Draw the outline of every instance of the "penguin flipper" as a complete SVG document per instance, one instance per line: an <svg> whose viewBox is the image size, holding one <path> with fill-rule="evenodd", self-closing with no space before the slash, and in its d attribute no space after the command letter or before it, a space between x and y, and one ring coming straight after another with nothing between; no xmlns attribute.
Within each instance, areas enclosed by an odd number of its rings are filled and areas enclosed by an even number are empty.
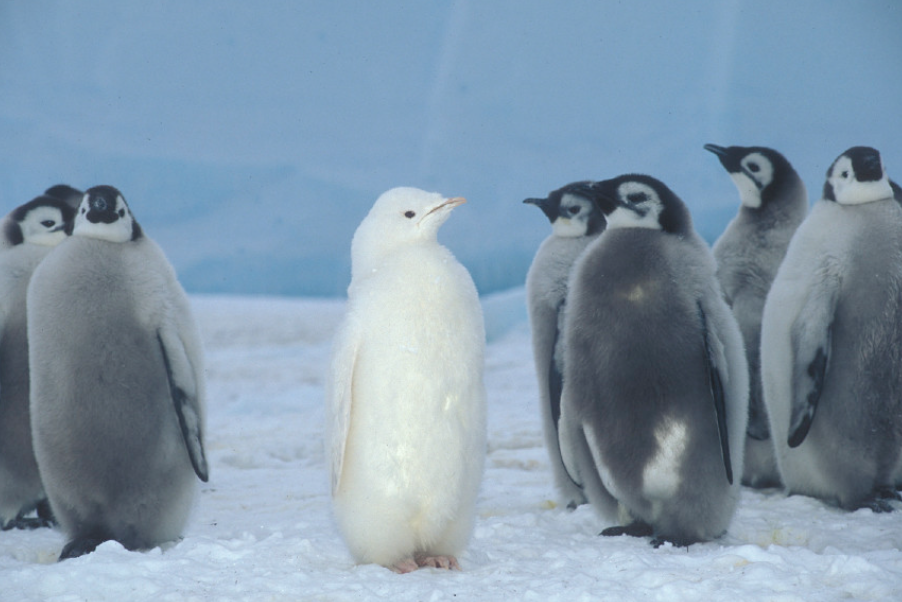
<svg viewBox="0 0 902 602"><path fill-rule="evenodd" d="M562 347L561 336L561 328L563 317L563 304L558 308L557 319L557 325L555 329L551 355L549 359L548 374L548 390L552 421L557 430L559 426L561 410L561 397L563 389L563 377L558 360L559 356L559 348Z"/></svg>
<svg viewBox="0 0 902 602"><path fill-rule="evenodd" d="M792 372L792 394L790 420L787 444L792 448L798 447L805 439L813 421L829 365L833 317L835 312L839 289L838 277L827 269L823 278L818 278L809 293L798 316L793 324L790 335L791 339L793 361Z"/></svg>
<svg viewBox="0 0 902 602"><path fill-rule="evenodd" d="M579 488L584 488L584 484L580 474L577 448L586 445L585 436L581 424L569 419L569 416L561 405L561 413L558 425L558 439L563 467L571 481Z"/></svg>
<svg viewBox="0 0 902 602"><path fill-rule="evenodd" d="M333 497L338 490L341 480L353 405L353 382L355 367L360 345L359 332L350 316L347 321L339 331L335 339L331 367L331 371L326 400L328 413L329 445L331 453L331 489Z"/></svg>
<svg viewBox="0 0 902 602"><path fill-rule="evenodd" d="M709 325L703 306L699 301L698 311L701 322L707 369L711 393L715 410L722 455L727 479L731 486L733 482L733 474L729 443L729 436L727 424L725 393L723 383L729 378L724 347L717 334Z"/></svg>
<svg viewBox="0 0 902 602"><path fill-rule="evenodd" d="M204 453L200 400L198 396L199 389L185 347L177 334L158 331L157 336L163 359L169 385L171 397L192 466L195 472L202 482L207 482L209 478L209 467Z"/></svg>

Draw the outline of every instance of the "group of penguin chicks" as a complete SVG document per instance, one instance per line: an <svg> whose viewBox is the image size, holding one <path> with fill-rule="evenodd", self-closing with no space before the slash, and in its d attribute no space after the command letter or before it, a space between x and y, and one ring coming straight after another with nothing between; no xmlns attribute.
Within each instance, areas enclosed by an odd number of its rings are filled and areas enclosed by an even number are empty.
<svg viewBox="0 0 902 602"><path fill-rule="evenodd" d="M687 206L662 182L645 174L573 183L531 202L543 209L554 231L540 247L527 278L528 301L546 441L556 482L571 508L589 501L610 524L603 535L632 535L683 546L724 534L737 505L740 483L815 496L844 508L889 511L902 477L902 192L887 176L878 150L852 147L830 165L822 197L808 213L806 188L787 160L772 148L707 146L721 161L738 187L742 206L712 251L695 232ZM180 536L200 481L209 478L203 443L205 390L200 338L185 294L160 248L143 233L118 189L100 185L85 192L59 186L8 214L0 229L0 527L33 527L57 519L69 538L59 559L78 556L113 538L129 549L149 548ZM471 534L486 447L485 332L477 291L469 274L437 240L437 230L463 199L398 187L381 195L354 235L347 314L336 336L326 391L326 434L330 452L333 506L338 527L355 559L407 572L423 567L454 568Z"/></svg>
<svg viewBox="0 0 902 602"><path fill-rule="evenodd" d="M201 342L186 296L162 250L143 233L119 190L101 185L83 192L60 184L9 213L0 223L0 528L34 528L58 522L68 537L59 560L87 554L103 541L116 540L129 549L146 549L179 538L196 495L196 478L206 481L209 473L203 445L205 391Z"/></svg>
<svg viewBox="0 0 902 602"><path fill-rule="evenodd" d="M686 545L719 537L726 531L737 504L739 484L760 488L783 487L788 493L814 496L845 509L891 510L902 478L902 194L887 176L878 150L855 146L838 157L828 169L821 199L808 211L807 191L800 177L781 153L766 147L709 146L740 190L740 210L711 250L695 232L686 205L662 182L644 175L626 175L601 182L576 182L552 192L547 198L524 200L543 209L554 231L542 244L527 275L528 300L545 435L556 483L571 508L588 501L608 521L617 524L601 534L649 536L653 544Z"/></svg>

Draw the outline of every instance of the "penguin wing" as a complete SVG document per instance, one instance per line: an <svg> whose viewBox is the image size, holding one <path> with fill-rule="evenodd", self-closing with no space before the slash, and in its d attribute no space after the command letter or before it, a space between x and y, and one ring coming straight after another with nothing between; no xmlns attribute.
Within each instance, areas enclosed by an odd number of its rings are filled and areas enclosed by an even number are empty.
<svg viewBox="0 0 902 602"><path fill-rule="evenodd" d="M335 340L331 368L330 390L327 397L329 421L331 461L331 490L334 497L338 489L341 479L353 404L353 384L354 372L361 339L359 331L349 319L344 325L337 335Z"/></svg>
<svg viewBox="0 0 902 602"><path fill-rule="evenodd" d="M727 422L724 382L729 380L729 375L725 347L712 322L708 320L703 305L699 301L698 310L702 328L704 347L709 384L715 412L722 454L727 480L732 486L733 482L732 462L730 454L729 437Z"/></svg>
<svg viewBox="0 0 902 602"><path fill-rule="evenodd" d="M201 401L199 397L200 388L197 375L193 367L184 344L177 332L165 330L159 330L157 336L165 367L171 395L181 430L194 471L203 483L209 480L209 470L203 446L202 419Z"/></svg>
<svg viewBox="0 0 902 602"><path fill-rule="evenodd" d="M790 332L793 362L792 371L792 393L788 445L792 448L799 446L806 437L814 418L828 368L831 348L832 325L840 289L838 270L831 270L829 265L821 271L821 277L812 279L811 287Z"/></svg>
<svg viewBox="0 0 902 602"><path fill-rule="evenodd" d="M564 314L564 306L562 302L557 311L556 324L553 335L552 350L549 360L548 373L548 394L552 420L556 429L559 428L561 409L561 399L563 387L563 375L561 371L561 364L563 352L563 346L561 336Z"/></svg>
<svg viewBox="0 0 902 602"><path fill-rule="evenodd" d="M586 445L585 434L581 424L571 419L563 406L561 406L560 420L557 424L558 430L558 440L561 454L561 458L565 471L573 483L581 489L585 486L579 468L578 452L576 450Z"/></svg>

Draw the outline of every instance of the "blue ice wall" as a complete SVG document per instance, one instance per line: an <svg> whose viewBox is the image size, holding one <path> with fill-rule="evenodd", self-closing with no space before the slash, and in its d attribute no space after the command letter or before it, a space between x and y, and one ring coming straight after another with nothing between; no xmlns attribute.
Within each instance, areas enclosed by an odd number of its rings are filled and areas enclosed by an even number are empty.
<svg viewBox="0 0 902 602"><path fill-rule="evenodd" d="M702 150L703 143L772 145L796 164L814 200L829 162L852 144L879 147L890 172L902 180L902 3L892 1L756 0L587 2L473 1L400 2L88 1L0 2L0 213L60 181L84 187L105 182L120 187L147 232L165 248L188 291L342 296L349 279L349 244L354 230L378 194L396 185L413 185L468 199L443 228L439 238L467 265L484 294L522 284L532 255L549 228L540 212L519 202L573 180L606 178L628 171L651 173L668 183L690 205L698 230L712 242L736 210L738 195L714 156Z"/></svg>

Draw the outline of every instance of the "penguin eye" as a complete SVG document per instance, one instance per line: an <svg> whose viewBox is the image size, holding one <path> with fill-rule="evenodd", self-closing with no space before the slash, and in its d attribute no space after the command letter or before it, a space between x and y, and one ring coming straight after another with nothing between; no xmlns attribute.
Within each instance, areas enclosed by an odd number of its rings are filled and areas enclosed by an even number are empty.
<svg viewBox="0 0 902 602"><path fill-rule="evenodd" d="M747 167L751 172L756 173L760 171L760 168L758 164L754 162L750 162Z"/></svg>
<svg viewBox="0 0 902 602"><path fill-rule="evenodd" d="M47 228L52 228L55 224L56 223L52 220L43 220L42 222L41 220L41 225Z"/></svg>
<svg viewBox="0 0 902 602"><path fill-rule="evenodd" d="M645 193L638 192L632 193L627 195L627 200L632 203L637 204L647 200L647 196Z"/></svg>
<svg viewBox="0 0 902 602"><path fill-rule="evenodd" d="M840 174L843 179L847 179L849 177L849 173L848 170L844 170Z"/></svg>
<svg viewBox="0 0 902 602"><path fill-rule="evenodd" d="M567 209L567 210L571 215L575 215L580 212L580 208L577 206L572 206Z"/></svg>
<svg viewBox="0 0 902 602"><path fill-rule="evenodd" d="M409 210L404 213L404 216L409 219L413 218L416 214L414 211L410 210Z"/></svg>
<svg viewBox="0 0 902 602"><path fill-rule="evenodd" d="M121 218L124 218L125 214L125 210L124 209L120 209L118 213Z"/></svg>

